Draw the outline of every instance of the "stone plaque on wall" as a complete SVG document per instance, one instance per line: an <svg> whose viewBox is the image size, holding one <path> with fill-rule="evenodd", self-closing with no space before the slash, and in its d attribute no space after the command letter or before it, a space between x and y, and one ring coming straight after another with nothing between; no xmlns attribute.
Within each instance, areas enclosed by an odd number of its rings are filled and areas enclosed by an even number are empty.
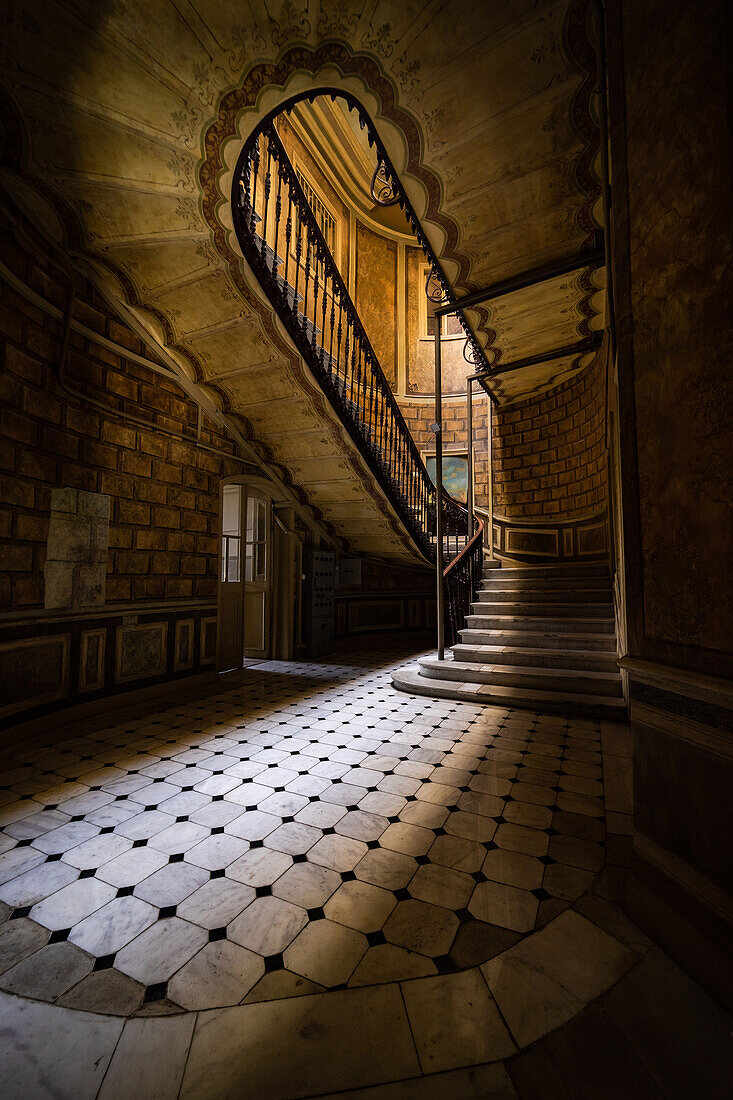
<svg viewBox="0 0 733 1100"><path fill-rule="evenodd" d="M116 683L148 678L164 674L166 670L166 657L167 623L151 623L130 627L119 627L117 631L117 644L115 677Z"/></svg>

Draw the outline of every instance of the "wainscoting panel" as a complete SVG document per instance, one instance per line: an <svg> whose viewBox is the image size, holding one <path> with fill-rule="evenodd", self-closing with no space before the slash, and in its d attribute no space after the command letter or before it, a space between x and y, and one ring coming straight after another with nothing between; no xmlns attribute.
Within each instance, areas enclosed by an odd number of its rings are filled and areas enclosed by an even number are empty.
<svg viewBox="0 0 733 1100"><path fill-rule="evenodd" d="M517 518L494 515L492 528L495 557L509 561L544 564L560 561L582 561L605 560L608 554L606 534L607 530L606 511L590 516L584 516L568 520Z"/></svg>
<svg viewBox="0 0 733 1100"><path fill-rule="evenodd" d="M216 607L208 601L183 601L177 604L149 602L136 608L113 606L77 611L36 611L23 618L7 616L0 624L3 640L0 644L0 728L31 720L80 703L91 703L103 697L188 677L214 665L216 646Z"/></svg>

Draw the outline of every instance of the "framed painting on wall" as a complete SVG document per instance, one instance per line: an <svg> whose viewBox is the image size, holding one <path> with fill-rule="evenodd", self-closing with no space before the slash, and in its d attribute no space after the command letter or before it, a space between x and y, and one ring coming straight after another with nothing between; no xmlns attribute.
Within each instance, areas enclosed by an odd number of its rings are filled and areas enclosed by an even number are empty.
<svg viewBox="0 0 733 1100"><path fill-rule="evenodd" d="M458 453L444 453L442 463L443 484L449 494L455 499L464 504L467 504L468 470L468 457L466 452ZM435 481L436 464L435 453L433 452L425 455L426 466L431 480Z"/></svg>

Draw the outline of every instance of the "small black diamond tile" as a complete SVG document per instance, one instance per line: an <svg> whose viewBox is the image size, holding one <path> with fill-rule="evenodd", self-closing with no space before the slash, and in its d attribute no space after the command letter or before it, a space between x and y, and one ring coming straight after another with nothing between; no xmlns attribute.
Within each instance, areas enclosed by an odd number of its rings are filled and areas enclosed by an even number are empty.
<svg viewBox="0 0 733 1100"><path fill-rule="evenodd" d="M294 863L300 863L307 862L307 855L300 853L302 854L297 854L292 857Z"/></svg>
<svg viewBox="0 0 733 1100"><path fill-rule="evenodd" d="M472 872L472 876L476 883L483 883L488 881L487 876L480 871Z"/></svg>
<svg viewBox="0 0 733 1100"><path fill-rule="evenodd" d="M224 826L219 826L217 827L212 827L210 830L211 835L218 835L224 833Z"/></svg>
<svg viewBox="0 0 733 1100"><path fill-rule="evenodd" d="M185 822L189 820L189 819L188 815L181 815L175 818L176 823Z"/></svg>
<svg viewBox="0 0 733 1100"><path fill-rule="evenodd" d="M494 822L498 825L505 824L507 819L500 815L493 818Z"/></svg>
<svg viewBox="0 0 733 1100"><path fill-rule="evenodd" d="M132 847L135 848L139 848L147 846L147 839L138 839L134 841Z"/></svg>
<svg viewBox="0 0 733 1100"><path fill-rule="evenodd" d="M264 847L264 839L258 839L250 842L250 848L253 849L260 848Z"/></svg>
<svg viewBox="0 0 733 1100"><path fill-rule="evenodd" d="M513 796L509 795L508 795L504 797L504 801L507 803L511 803L515 801L516 801Z"/></svg>
<svg viewBox="0 0 733 1100"><path fill-rule="evenodd" d="M258 898L270 896L272 895L272 889L270 885L265 885L256 888L255 893Z"/></svg>
<svg viewBox="0 0 733 1100"><path fill-rule="evenodd" d="M282 953L265 957L264 962L265 972L268 973L270 972L284 969L284 961Z"/></svg>
<svg viewBox="0 0 733 1100"><path fill-rule="evenodd" d="M340 875L342 882L355 881L356 877L355 872L351 871L340 872Z"/></svg>
<svg viewBox="0 0 733 1100"><path fill-rule="evenodd" d="M45 861L46 863L60 861L62 853L56 853L51 855L47 856Z"/></svg>
<svg viewBox="0 0 733 1100"><path fill-rule="evenodd" d="M315 907L307 910L307 914L310 921L313 921L325 919L325 915L324 910L320 907Z"/></svg>
<svg viewBox="0 0 733 1100"><path fill-rule="evenodd" d="M224 869L217 869L210 871L209 876L210 879L215 879L224 877L225 873Z"/></svg>
<svg viewBox="0 0 733 1100"><path fill-rule="evenodd" d="M286 816L282 818L282 822L285 823L291 823L295 820L293 816Z"/></svg>
<svg viewBox="0 0 733 1100"><path fill-rule="evenodd" d="M365 842L368 849L372 849L380 848L381 846L378 840L372 840Z"/></svg>
<svg viewBox="0 0 733 1100"><path fill-rule="evenodd" d="M218 927L220 928L211 929L209 932L209 942L211 942L226 939L227 935L227 931L226 927Z"/></svg>
<svg viewBox="0 0 733 1100"><path fill-rule="evenodd" d="M490 851L498 849L498 845L492 841L486 841L488 842L483 842L483 846L486 851Z"/></svg>
<svg viewBox="0 0 733 1100"><path fill-rule="evenodd" d="M100 829L100 835L106 835L112 833L115 827L109 826L108 827L104 827Z"/></svg>
<svg viewBox="0 0 733 1100"><path fill-rule="evenodd" d="M544 855L546 856L539 857L539 861L545 865L553 865L556 861L554 858L548 855Z"/></svg>
<svg viewBox="0 0 733 1100"><path fill-rule="evenodd" d="M439 827L432 830L436 837L441 836L447 835L445 828Z"/></svg>
<svg viewBox="0 0 733 1100"><path fill-rule="evenodd" d="M456 804L449 806L446 808L451 812L460 812L460 807Z"/></svg>
<svg viewBox="0 0 733 1100"><path fill-rule="evenodd" d="M83 820L84 816L84 815L79 814L81 815L73 815L70 819L71 822L77 822Z"/></svg>
<svg viewBox="0 0 733 1100"><path fill-rule="evenodd" d="M378 930L366 934L367 941L370 946L378 946L386 943L387 942L383 932Z"/></svg>
<svg viewBox="0 0 733 1100"><path fill-rule="evenodd" d="M49 939L50 944L62 942L66 941L72 929L70 928L61 929L53 931Z"/></svg>
<svg viewBox="0 0 733 1100"><path fill-rule="evenodd" d="M121 887L117 890L116 897L119 898L133 895L134 890L134 886L125 886Z"/></svg>
<svg viewBox="0 0 733 1100"><path fill-rule="evenodd" d="M159 909L159 917L162 919L173 917L176 915L177 909L178 908L174 905L170 906L166 906Z"/></svg>
<svg viewBox="0 0 733 1100"><path fill-rule="evenodd" d="M551 895L543 889L540 888L530 891L539 901L547 900Z"/></svg>
<svg viewBox="0 0 733 1100"><path fill-rule="evenodd" d="M216 802L221 801L224 799L224 795L216 795L212 797L212 801Z"/></svg>
<svg viewBox="0 0 733 1100"><path fill-rule="evenodd" d="M31 838L27 838L17 841L15 848L23 847L27 847L31 845Z"/></svg>
<svg viewBox="0 0 733 1100"><path fill-rule="evenodd" d="M454 912L458 918L461 923L464 923L474 919L470 912L467 908L463 908Z"/></svg>
<svg viewBox="0 0 733 1100"><path fill-rule="evenodd" d="M93 969L95 971L99 971L112 968L114 964L115 954L108 954L108 955L97 957L94 964Z"/></svg>
<svg viewBox="0 0 733 1100"><path fill-rule="evenodd" d="M147 987L144 997L144 1003L151 1003L163 1000L167 994L167 982L164 982L151 985Z"/></svg>
<svg viewBox="0 0 733 1100"><path fill-rule="evenodd" d="M176 853L169 855L168 860L169 863L175 863L182 862L184 858L184 853Z"/></svg>
<svg viewBox="0 0 733 1100"><path fill-rule="evenodd" d="M335 835L336 831L334 827L328 827L330 828L323 829L322 832L324 836L329 835Z"/></svg>
<svg viewBox="0 0 733 1100"><path fill-rule="evenodd" d="M79 879L90 878L96 874L97 868L88 868L81 871L79 875Z"/></svg>
<svg viewBox="0 0 733 1100"><path fill-rule="evenodd" d="M17 919L25 917L30 913L31 906L17 907L12 913L10 919Z"/></svg>
<svg viewBox="0 0 733 1100"><path fill-rule="evenodd" d="M401 889L394 890L393 893L395 897L398 901L407 900L411 898L409 891L405 888L399 888Z"/></svg>
<svg viewBox="0 0 733 1100"><path fill-rule="evenodd" d="M444 956L434 957L433 961L439 974L447 974L456 973L460 969L453 959L448 955L442 955Z"/></svg>

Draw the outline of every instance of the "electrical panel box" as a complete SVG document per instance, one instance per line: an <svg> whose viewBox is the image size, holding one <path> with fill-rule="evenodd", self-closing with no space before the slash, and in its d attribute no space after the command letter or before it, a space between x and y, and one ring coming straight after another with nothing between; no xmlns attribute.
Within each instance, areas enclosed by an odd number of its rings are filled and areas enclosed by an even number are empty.
<svg viewBox="0 0 733 1100"><path fill-rule="evenodd" d="M303 586L303 638L308 656L320 656L332 650L335 644L335 598L336 564L334 551L308 548L304 551L303 562L304 571Z"/></svg>

